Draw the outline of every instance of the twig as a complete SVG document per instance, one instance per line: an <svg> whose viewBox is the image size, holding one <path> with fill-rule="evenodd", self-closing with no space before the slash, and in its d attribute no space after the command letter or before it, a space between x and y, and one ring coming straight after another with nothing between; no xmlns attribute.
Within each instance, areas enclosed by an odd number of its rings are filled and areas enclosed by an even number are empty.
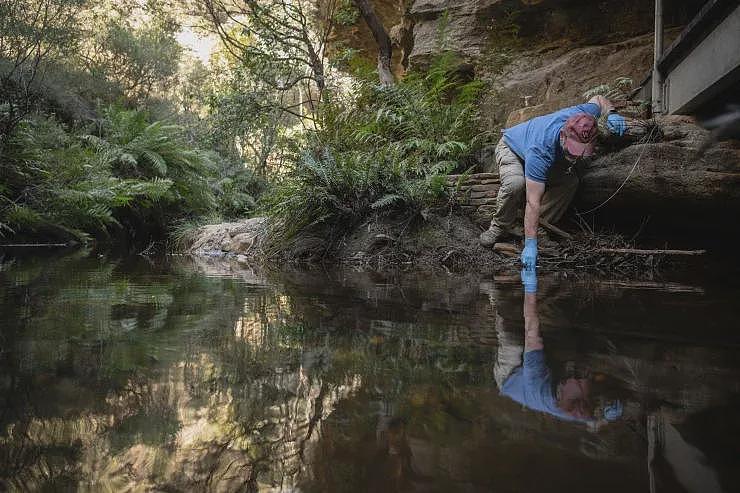
<svg viewBox="0 0 740 493"><path fill-rule="evenodd" d="M569 233L557 227L542 219L540 219L539 224L548 231L566 239L571 240L573 239L573 236Z"/></svg>
<svg viewBox="0 0 740 493"><path fill-rule="evenodd" d="M510 243L496 243L493 247L494 251L510 257L518 257L520 252L518 248L514 245Z"/></svg>
<svg viewBox="0 0 740 493"><path fill-rule="evenodd" d="M677 283L667 282L641 281L625 280L597 280L596 283L600 286L613 287L622 289L655 290L670 292L678 292L704 294L704 289L700 287L685 285Z"/></svg>
<svg viewBox="0 0 740 493"><path fill-rule="evenodd" d="M642 232L645 227L650 219L652 217L649 215L644 217L639 227L635 233L630 239L630 243L633 243Z"/></svg>
<svg viewBox="0 0 740 493"><path fill-rule="evenodd" d="M151 250L155 245L156 241L152 241L147 247L138 254L140 256L144 256L149 255Z"/></svg>
<svg viewBox="0 0 740 493"><path fill-rule="evenodd" d="M0 247L66 247L70 245L67 243L28 243L24 244L0 244Z"/></svg>
<svg viewBox="0 0 740 493"><path fill-rule="evenodd" d="M686 250L664 249L643 249L621 248L600 248L597 252L604 253L619 253L641 255L651 255L655 254L660 255L702 255L706 253L706 250Z"/></svg>

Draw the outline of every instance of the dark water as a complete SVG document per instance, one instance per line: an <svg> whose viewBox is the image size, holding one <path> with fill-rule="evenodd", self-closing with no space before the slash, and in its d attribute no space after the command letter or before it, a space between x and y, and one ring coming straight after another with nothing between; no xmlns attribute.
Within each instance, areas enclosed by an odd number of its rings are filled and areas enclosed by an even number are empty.
<svg viewBox="0 0 740 493"><path fill-rule="evenodd" d="M67 256L18 258L0 265L0 491L244 491L625 492L740 492L740 288L725 283L632 283L557 276L540 277L537 295L528 297L525 341L524 296L518 274L486 281L471 277L395 277L354 273L294 272L266 275L232 271L231 264L180 259L113 259L79 253ZM581 419L573 420L520 403L498 391L526 373L532 384ZM574 390L581 393L574 401L556 400ZM524 370L517 367L524 350L528 353ZM536 354L544 355L544 365L533 367Z"/></svg>

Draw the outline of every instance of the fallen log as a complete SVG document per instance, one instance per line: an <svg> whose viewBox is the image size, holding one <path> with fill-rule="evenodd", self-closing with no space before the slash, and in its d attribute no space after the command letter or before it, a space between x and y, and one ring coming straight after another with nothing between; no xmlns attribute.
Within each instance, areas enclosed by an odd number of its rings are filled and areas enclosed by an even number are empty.
<svg viewBox="0 0 740 493"><path fill-rule="evenodd" d="M516 245L509 243L505 243L499 242L501 243L495 243L493 247L494 251L510 257L518 257L520 253L520 249Z"/></svg>
<svg viewBox="0 0 740 493"><path fill-rule="evenodd" d="M621 280L617 281L611 280L596 280L596 285L612 288L626 289L643 290L654 290L678 293L691 293L702 294L706 291L700 287L668 282L641 281L635 280Z"/></svg>

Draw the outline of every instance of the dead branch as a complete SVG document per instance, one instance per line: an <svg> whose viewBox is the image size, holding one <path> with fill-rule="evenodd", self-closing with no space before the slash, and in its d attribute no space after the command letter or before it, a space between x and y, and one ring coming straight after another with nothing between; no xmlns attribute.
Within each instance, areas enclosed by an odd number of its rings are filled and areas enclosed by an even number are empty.
<svg viewBox="0 0 740 493"><path fill-rule="evenodd" d="M706 253L706 250L687 250L665 249L643 249L621 248L602 248L597 251L603 253L629 254L640 255L691 255L689 256L698 255L702 255Z"/></svg>
<svg viewBox="0 0 740 493"><path fill-rule="evenodd" d="M542 227L548 231L561 237L570 240L574 237L572 235L540 218L539 223Z"/></svg>

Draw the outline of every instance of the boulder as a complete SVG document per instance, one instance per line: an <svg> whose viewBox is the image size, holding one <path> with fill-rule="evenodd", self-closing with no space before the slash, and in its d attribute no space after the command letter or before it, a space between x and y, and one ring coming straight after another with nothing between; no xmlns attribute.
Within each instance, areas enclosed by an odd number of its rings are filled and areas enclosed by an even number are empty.
<svg viewBox="0 0 740 493"><path fill-rule="evenodd" d="M714 145L705 153L700 155L699 150L708 137L708 132L695 124L688 117L665 117L658 120L664 135L661 142L631 145L615 152L606 154L594 160L583 175L577 201L578 210L585 211L598 206L609 199L608 203L600 208L600 212L637 217L658 217L669 222L691 228L685 221L702 221L697 226L716 224L731 217L736 217L740 209L740 142L730 141ZM613 198L608 198L621 186L623 186Z"/></svg>
<svg viewBox="0 0 740 493"><path fill-rule="evenodd" d="M730 141L715 145L700 156L699 150L708 138L708 132L694 123L693 118L684 116L668 116L657 120L663 134L659 142L641 144L635 143L610 152L607 144L601 146L600 156L587 165L581 175L581 182L575 204L578 211L585 212L597 207L599 215L610 220L627 220L632 225L648 215L661 225L688 230L714 227L729 220L734 221L740 211L740 142ZM469 175L452 175L447 178L447 192L453 194L464 212L480 225L487 225L495 208L499 181L496 173L480 173Z"/></svg>
<svg viewBox="0 0 740 493"><path fill-rule="evenodd" d="M265 217L256 217L235 222L207 225L197 229L193 234L188 251L190 253L212 255L219 255L225 252L229 253L240 254L247 252L255 242L260 240L266 229L267 221Z"/></svg>
<svg viewBox="0 0 740 493"><path fill-rule="evenodd" d="M488 43L487 34L493 14L492 8L502 0L415 0L406 14L413 20L413 46L409 55L410 67L425 65L431 57L443 50L452 50L468 60L476 59L482 55ZM441 28L445 33L440 36Z"/></svg>

